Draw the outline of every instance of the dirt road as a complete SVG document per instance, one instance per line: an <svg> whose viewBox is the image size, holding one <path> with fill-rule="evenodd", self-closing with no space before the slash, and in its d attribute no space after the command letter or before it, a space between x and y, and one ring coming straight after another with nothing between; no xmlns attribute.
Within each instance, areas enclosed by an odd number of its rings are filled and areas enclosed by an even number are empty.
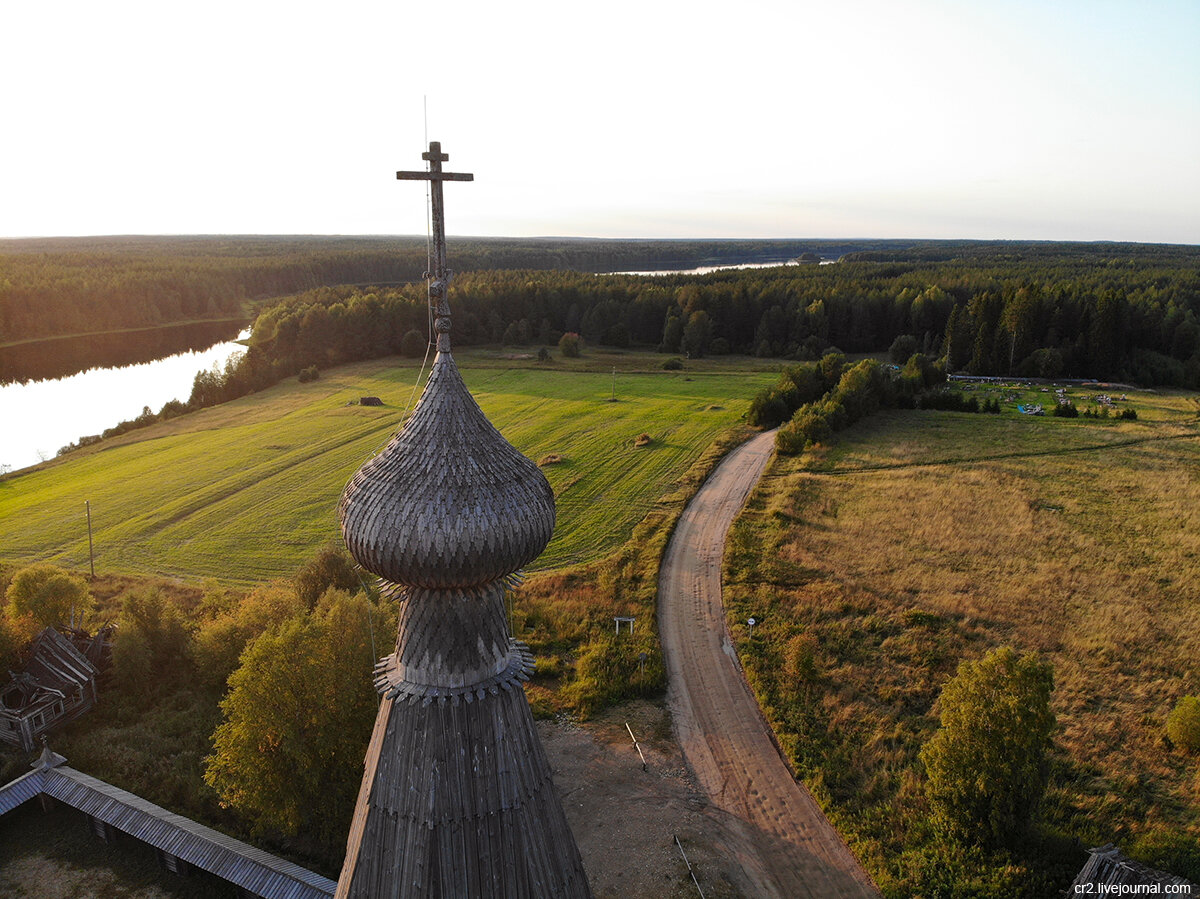
<svg viewBox="0 0 1200 899"><path fill-rule="evenodd" d="M722 462L683 513L671 540L660 571L659 620L669 682L668 697L678 741L698 783L713 805L737 819L739 832L728 847L759 897L874 897L879 894L805 787L795 781L778 751L739 666L727 632L721 596L721 565L727 531L771 457L774 432L765 432L742 445Z"/></svg>

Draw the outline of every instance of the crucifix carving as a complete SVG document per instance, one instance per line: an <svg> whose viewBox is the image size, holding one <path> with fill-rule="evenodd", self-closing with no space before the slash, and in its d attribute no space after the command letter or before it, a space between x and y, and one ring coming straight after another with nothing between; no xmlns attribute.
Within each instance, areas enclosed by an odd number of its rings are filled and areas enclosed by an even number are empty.
<svg viewBox="0 0 1200 899"><path fill-rule="evenodd" d="M430 141L428 152L423 153L422 158L429 162L429 169L425 171L400 171L396 173L397 180L426 180L431 182L433 246L433 271L426 273L430 289L430 302L434 309L438 352L449 352L450 312L447 299L448 286L452 273L447 268L442 181L473 181L473 174L443 172L442 163L449 160L449 155L441 152L440 142Z"/></svg>

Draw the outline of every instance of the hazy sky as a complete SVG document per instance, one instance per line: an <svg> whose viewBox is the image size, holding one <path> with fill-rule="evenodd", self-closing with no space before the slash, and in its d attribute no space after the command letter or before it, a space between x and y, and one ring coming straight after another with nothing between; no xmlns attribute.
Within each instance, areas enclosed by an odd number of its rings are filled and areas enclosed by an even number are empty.
<svg viewBox="0 0 1200 899"><path fill-rule="evenodd" d="M192 3L64 0L5 4L0 72L4 93L0 147L0 236L142 233L424 234L424 187L394 180L395 170L420 168L427 131L452 157L447 169L474 172L476 182L446 186L451 234L664 237L872 237L1098 239L1200 243L1200 2L1196 0L867 0L703 3L609 0L603 3L245 0Z"/></svg>

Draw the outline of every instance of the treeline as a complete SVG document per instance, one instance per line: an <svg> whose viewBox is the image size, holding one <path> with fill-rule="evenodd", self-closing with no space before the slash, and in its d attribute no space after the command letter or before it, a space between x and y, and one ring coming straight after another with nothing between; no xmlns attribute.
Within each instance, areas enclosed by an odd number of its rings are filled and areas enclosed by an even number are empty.
<svg viewBox="0 0 1200 899"><path fill-rule="evenodd" d="M604 276L562 271L465 272L451 283L455 343L554 344L564 332L578 332L586 342L620 347L641 346L694 356L729 353L811 360L833 348L850 353L879 353L901 337L926 356L945 359L945 369L983 375L1125 379L1145 384L1200 387L1200 254L1180 255L1167 247L1161 257L1142 251L1122 260L1086 253L1028 260L837 264L718 272L702 276ZM342 288L307 292L263 311L255 325L253 342L274 361L294 370L398 351L405 332L426 333L423 283L365 293Z"/></svg>
<svg viewBox="0 0 1200 899"><path fill-rule="evenodd" d="M889 367L872 358L864 359L851 367L842 353L832 352L813 363L805 363L784 367L775 385L763 389L752 400L747 415L748 424L769 429L783 424L775 439L776 450L787 455L798 454L810 446L824 442L833 434L883 408L920 408L999 413L999 404L990 402L982 407L974 397L966 402L960 395L933 389L946 381L943 367L923 354L913 353L902 368Z"/></svg>
<svg viewBox="0 0 1200 899"><path fill-rule="evenodd" d="M428 265L424 238L230 237L190 237L68 238L0 241L0 344L47 337L149 327L188 321L249 315L248 304L323 286L350 284L392 284L420 280ZM450 252L457 270L520 268L608 271L621 269L687 267L728 261L767 260L783 261L808 251L835 257L866 246L883 246L882 242L756 241L660 241L451 239Z"/></svg>
<svg viewBox="0 0 1200 899"><path fill-rule="evenodd" d="M153 580L106 576L90 580L44 563L16 570L0 565L0 671L17 665L32 638L45 626L65 627L71 614L88 630L110 622L116 624L111 664L102 687L102 705L55 739L80 767L180 813L299 854L335 876L342 860L372 724L380 702L369 673L396 625L396 607L366 589L347 554L328 545L317 552L291 579L260 585L246 593L207 582L203 588ZM0 771L27 769L27 758L9 760L0 744Z"/></svg>

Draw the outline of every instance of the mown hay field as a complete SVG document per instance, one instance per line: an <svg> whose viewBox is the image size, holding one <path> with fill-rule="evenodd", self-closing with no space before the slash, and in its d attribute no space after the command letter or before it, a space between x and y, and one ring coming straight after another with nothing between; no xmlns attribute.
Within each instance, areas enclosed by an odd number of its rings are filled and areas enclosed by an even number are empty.
<svg viewBox="0 0 1200 899"><path fill-rule="evenodd" d="M419 362L391 358L341 367L304 386L293 379L261 393L131 433L33 469L0 479L0 561L44 560L82 570L89 562L84 500L91 503L97 570L250 584L292 574L320 545L337 537L336 503L347 480L400 426L418 377ZM708 362L679 371L662 371L662 357L637 353L600 355L546 364L471 351L455 355L467 383L487 415L515 446L535 461L555 454L561 459L543 468L557 496L559 520L554 539L534 568L555 569L602 557L627 541L635 526L712 442L739 421L752 394L776 375L756 360ZM363 396L381 396L383 407L346 404ZM643 432L652 438L648 446L633 445Z"/></svg>
<svg viewBox="0 0 1200 899"><path fill-rule="evenodd" d="M787 754L889 896L924 894L948 864L934 847L917 752L937 727L935 700L958 664L1002 645L1038 652L1055 666L1056 755L1039 838L1013 860L1014 868L988 875L1041 896L1066 887L1084 859L1081 848L1112 841L1154 863L1200 856L1200 767L1165 739L1165 720L1179 697L1200 692L1200 434L1195 397L1179 394L1130 393L1138 421L901 411L880 413L839 436L832 445L797 457L777 457L733 530L726 558L726 604L747 672ZM750 640L745 622L753 615L759 621Z"/></svg>

